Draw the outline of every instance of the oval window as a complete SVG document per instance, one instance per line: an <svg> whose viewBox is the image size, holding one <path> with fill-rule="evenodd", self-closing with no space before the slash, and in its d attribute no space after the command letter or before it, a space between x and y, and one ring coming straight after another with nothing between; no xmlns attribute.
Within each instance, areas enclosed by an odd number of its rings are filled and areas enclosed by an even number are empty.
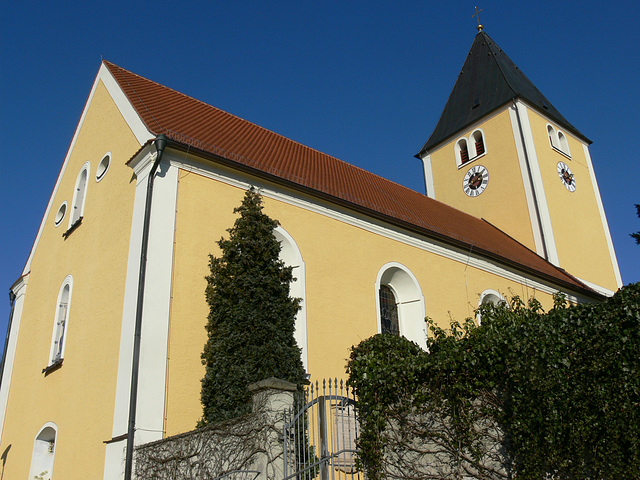
<svg viewBox="0 0 640 480"><path fill-rule="evenodd" d="M67 203L66 201L61 204L55 216L54 221L56 228L61 223L64 218L66 214L67 207Z"/></svg>
<svg viewBox="0 0 640 480"><path fill-rule="evenodd" d="M110 164L110 154L106 154L103 158L98 165L96 173L96 181L99 182L104 176L107 172L109 168Z"/></svg>

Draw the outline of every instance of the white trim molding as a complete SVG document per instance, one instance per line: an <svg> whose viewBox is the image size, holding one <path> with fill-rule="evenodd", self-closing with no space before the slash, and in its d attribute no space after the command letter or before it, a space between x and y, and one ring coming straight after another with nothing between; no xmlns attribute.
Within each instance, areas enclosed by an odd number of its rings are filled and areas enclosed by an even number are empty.
<svg viewBox="0 0 640 480"><path fill-rule="evenodd" d="M397 302L399 331L402 336L416 343L425 350L427 349L427 331L425 319L426 315L425 302L420 286L416 277L407 267L397 262L389 262L381 267L377 275L375 285L375 296L378 334L382 332L381 319L381 310L379 296L380 287L384 285L390 288L394 294Z"/></svg>
<svg viewBox="0 0 640 480"><path fill-rule="evenodd" d="M211 162L206 162L198 157L183 153L180 159L172 158L172 165L198 175L246 190L252 186L260 189L261 195L319 214L382 236L458 262L469 267L473 267L551 295L560 291L552 281L533 280L519 272L517 268L496 264L475 253L448 245L444 243L370 217L345 207L341 207L327 201L305 195L290 189L279 188L270 183L237 171L232 171ZM578 296L563 290L568 300L574 302L585 301L587 297Z"/></svg>
<svg viewBox="0 0 640 480"><path fill-rule="evenodd" d="M536 252L543 257L543 241L548 256L547 261L559 267L559 259L552 227L551 218L545 193L530 123L527 105L520 100L516 100L515 104L510 109L510 114L523 180L527 197L532 228L536 245ZM537 199L537 211L539 215L540 227L537 220L535 199ZM521 133L518 124L518 111L522 129ZM525 155L525 148L528 156L528 169ZM524 138L525 145L522 145L522 138ZM531 175L531 182L529 178L529 168Z"/></svg>
<svg viewBox="0 0 640 480"><path fill-rule="evenodd" d="M135 444L139 445L163 438L164 423L170 305L173 264L173 255L178 179L178 169L172 167L168 159L170 153L166 151L155 176L150 221L146 279L144 296L140 352ZM125 288L114 414L112 430L112 437L119 437L127 432L133 348L143 224L148 176L157 154L154 148L145 148L130 164L137 176ZM124 447L126 440L107 443L104 479L121 479L124 462Z"/></svg>
<svg viewBox="0 0 640 480"><path fill-rule="evenodd" d="M2 373L2 382L0 386L0 442L2 442L4 421L5 421L8 396L11 384L14 363L23 307L29 278L29 273L22 276L12 285L11 290L15 296L10 323L10 329L7 333L9 339L5 353L5 358L4 369Z"/></svg>
<svg viewBox="0 0 640 480"><path fill-rule="evenodd" d="M291 283L290 288L290 297L301 299L300 308L296 316L294 336L298 346L301 350L302 362L306 372L308 372L308 350L307 327L305 264L299 248L292 236L281 226L277 226L274 230L274 235L281 245L280 258L287 266L293 267L293 272L294 279Z"/></svg>
<svg viewBox="0 0 640 480"><path fill-rule="evenodd" d="M435 193L433 173L431 160L431 156L427 153L424 157L422 157L424 177L425 179L425 185L426 195L431 198L435 200Z"/></svg>
<svg viewBox="0 0 640 480"><path fill-rule="evenodd" d="M22 273L24 275L30 271L34 254L42 234L46 221L52 208L53 201L59 188L61 180L65 173L72 153L83 125L92 101L98 86L101 82L106 88L137 140L141 147L149 140L155 137L146 127L105 65L102 63L91 89L90 93L84 106L81 116L66 154L52 193L50 197L33 244L26 263Z"/></svg>
<svg viewBox="0 0 640 480"><path fill-rule="evenodd" d="M596 201L606 239L607 244L614 273L618 288L622 288L623 284L615 251L610 232L598 185L589 150L587 145L583 143L584 154L588 164L588 168Z"/></svg>

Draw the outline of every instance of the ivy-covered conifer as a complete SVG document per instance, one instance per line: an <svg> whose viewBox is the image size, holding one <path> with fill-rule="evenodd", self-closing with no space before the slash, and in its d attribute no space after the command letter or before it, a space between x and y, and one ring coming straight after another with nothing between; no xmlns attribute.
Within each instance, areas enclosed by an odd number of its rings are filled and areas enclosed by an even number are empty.
<svg viewBox="0 0 640 480"><path fill-rule="evenodd" d="M274 235L274 229L279 223L262 212L262 197L253 188L246 192L241 206L233 210L239 215L229 233L229 238L218 241L221 257L210 256L210 274L207 278L206 298L210 308L207 326L208 338L201 356L207 372L202 380L201 399L203 406L203 417L200 426L237 417L251 410L251 396L247 388L249 384L271 377L275 377L301 385L305 375L300 352L294 337L295 318L300 300L289 297L289 286L293 279L292 270L279 259L280 245Z"/></svg>

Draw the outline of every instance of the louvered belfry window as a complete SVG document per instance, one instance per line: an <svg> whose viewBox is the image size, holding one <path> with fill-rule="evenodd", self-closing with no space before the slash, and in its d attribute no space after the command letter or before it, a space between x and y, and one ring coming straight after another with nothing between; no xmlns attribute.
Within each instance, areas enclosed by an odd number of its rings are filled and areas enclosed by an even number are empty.
<svg viewBox="0 0 640 480"><path fill-rule="evenodd" d="M469 158L468 151L466 148L460 150L461 164L468 162Z"/></svg>
<svg viewBox="0 0 640 480"><path fill-rule="evenodd" d="M396 335L399 335L399 327L397 303L394 293L388 286L382 285L379 290L379 294L381 329L382 333L388 333Z"/></svg>

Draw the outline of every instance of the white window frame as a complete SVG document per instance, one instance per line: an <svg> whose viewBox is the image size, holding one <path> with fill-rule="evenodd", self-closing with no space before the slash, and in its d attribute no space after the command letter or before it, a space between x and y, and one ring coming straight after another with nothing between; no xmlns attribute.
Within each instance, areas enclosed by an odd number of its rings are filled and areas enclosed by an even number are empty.
<svg viewBox="0 0 640 480"><path fill-rule="evenodd" d="M101 181L105 176L108 172L112 161L112 154L110 150L102 156L100 161L97 166L95 178L97 183ZM106 166L101 174L100 172L101 166L106 161Z"/></svg>
<svg viewBox="0 0 640 480"><path fill-rule="evenodd" d="M571 160L571 156L567 136L564 132L558 129L549 123L547 125L547 131L551 148Z"/></svg>
<svg viewBox="0 0 640 480"><path fill-rule="evenodd" d="M456 140L454 148L457 167L459 169L465 167L472 162L486 155L488 151L487 147L486 136L482 128L477 128L472 131L468 137L463 136ZM466 162L462 163L460 142L465 142L467 146L468 158ZM476 148L476 143L475 138L476 134L480 135L483 143L484 151L478 155Z"/></svg>
<svg viewBox="0 0 640 480"><path fill-rule="evenodd" d="M306 293L305 270L305 264L299 248L292 236L281 226L277 226L274 230L274 235L281 245L281 250L279 256L286 266L291 266L294 279L290 285L290 296L294 298L301 298L300 309L296 315L294 336L301 351L302 362L305 369L308 373L307 319L306 308Z"/></svg>
<svg viewBox="0 0 640 480"><path fill-rule="evenodd" d="M491 289L485 289L480 295L478 304L478 308L485 304L490 302L497 306L501 302L507 304L506 300L502 294L495 290ZM478 321L478 325L481 325L481 315L479 311L477 314Z"/></svg>
<svg viewBox="0 0 640 480"><path fill-rule="evenodd" d="M48 360L48 365L50 366L63 360L67 342L71 303L73 287L73 278L69 274L64 280L59 290L55 310L54 322L49 355ZM64 292L68 287L68 295L65 310L61 308ZM60 325L61 319L61 315L65 315L64 321L64 325ZM61 347L57 346L61 341Z"/></svg>
<svg viewBox="0 0 640 480"><path fill-rule="evenodd" d="M52 422L47 422L39 430L34 439L29 475L29 479L42 478L46 480L52 479L58 435L58 426ZM46 474L41 477L39 476L46 471ZM50 437L53 432L53 438Z"/></svg>
<svg viewBox="0 0 640 480"><path fill-rule="evenodd" d="M90 162L86 162L81 169L77 177L74 190L72 205L69 215L69 223L68 230L83 217L85 204L89 182ZM82 185L83 177L84 175L84 185Z"/></svg>
<svg viewBox="0 0 640 480"><path fill-rule="evenodd" d="M394 294L397 302L399 331L400 335L416 343L425 350L427 349L427 337L425 301L418 281L414 274L405 266L397 262L389 262L379 269L375 284L376 317L378 334L382 332L381 319L381 310L379 298L380 287L384 285L390 288Z"/></svg>

